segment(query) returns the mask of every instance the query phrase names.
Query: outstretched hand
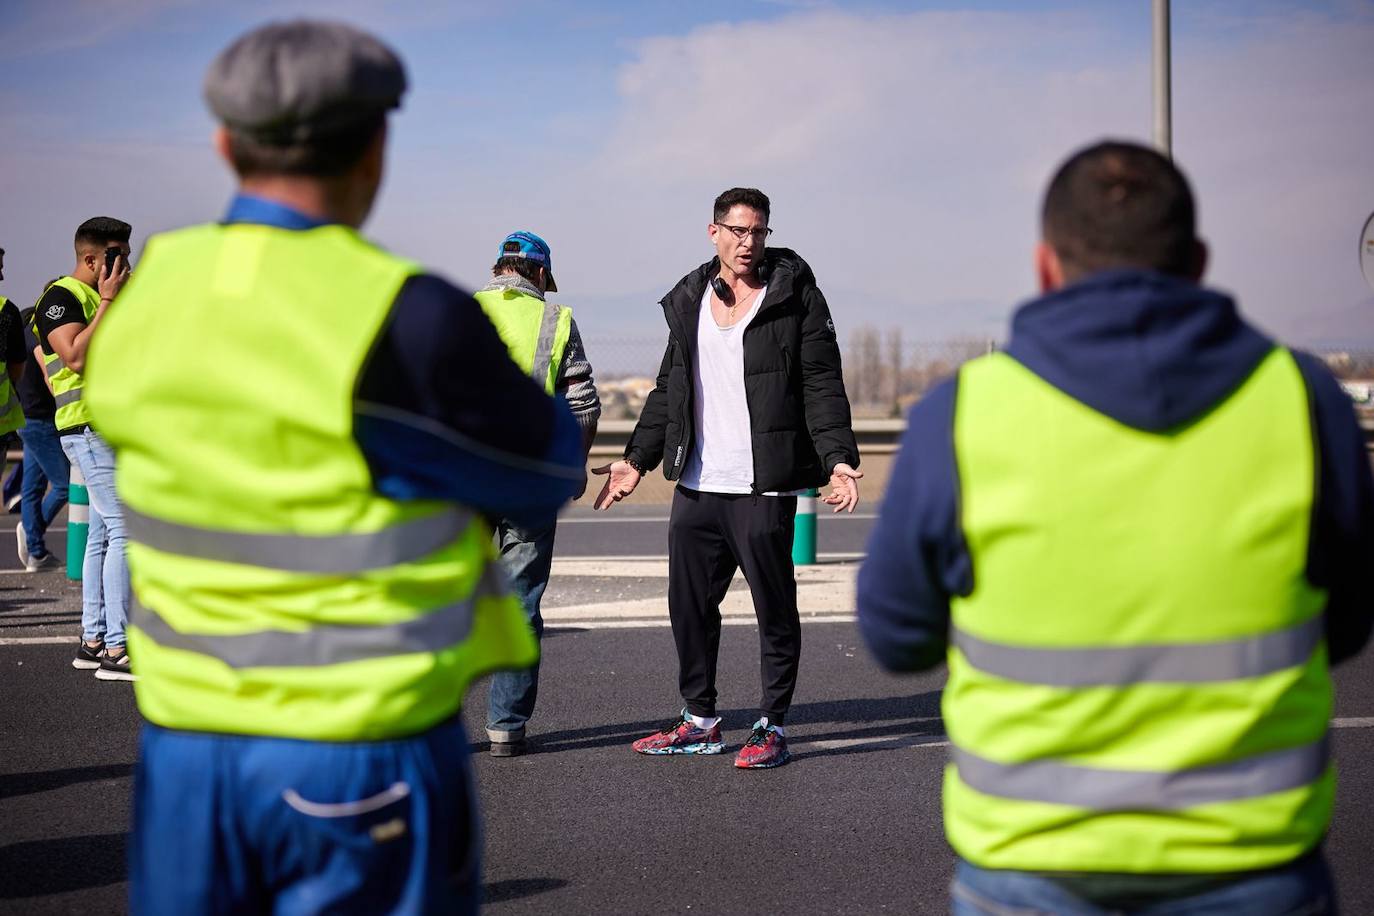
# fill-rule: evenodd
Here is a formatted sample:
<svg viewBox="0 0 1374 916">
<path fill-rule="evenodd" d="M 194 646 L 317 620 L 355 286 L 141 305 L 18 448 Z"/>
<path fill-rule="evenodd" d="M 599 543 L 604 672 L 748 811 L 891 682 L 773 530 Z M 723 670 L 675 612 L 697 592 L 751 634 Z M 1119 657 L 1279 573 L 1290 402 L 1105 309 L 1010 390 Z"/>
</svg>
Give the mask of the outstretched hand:
<svg viewBox="0 0 1374 916">
<path fill-rule="evenodd" d="M 844 463 L 835 466 L 830 478 L 831 493 L 821 498 L 823 502 L 834 507 L 833 513 L 844 511 L 851 513 L 859 503 L 859 492 L 858 479 L 863 477 L 863 473 Z"/>
<path fill-rule="evenodd" d="M 623 459 L 591 469 L 591 474 L 604 475 L 608 478 L 593 505 L 595 510 L 609 509 L 613 504 L 630 495 L 638 485 L 642 475 Z"/>
</svg>

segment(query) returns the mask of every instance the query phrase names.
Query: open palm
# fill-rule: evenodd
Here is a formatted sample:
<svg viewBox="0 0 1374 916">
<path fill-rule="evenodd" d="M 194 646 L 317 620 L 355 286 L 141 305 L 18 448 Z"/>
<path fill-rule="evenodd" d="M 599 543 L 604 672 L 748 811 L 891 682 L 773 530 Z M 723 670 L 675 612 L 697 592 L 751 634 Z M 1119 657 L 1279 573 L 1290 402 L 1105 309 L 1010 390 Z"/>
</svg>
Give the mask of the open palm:
<svg viewBox="0 0 1374 916">
<path fill-rule="evenodd" d="M 601 510 L 610 508 L 613 504 L 630 495 L 637 486 L 641 478 L 640 473 L 624 460 L 617 460 L 603 466 L 591 469 L 591 473 L 597 475 L 605 475 L 607 479 L 594 503 L 594 509 Z"/>
</svg>

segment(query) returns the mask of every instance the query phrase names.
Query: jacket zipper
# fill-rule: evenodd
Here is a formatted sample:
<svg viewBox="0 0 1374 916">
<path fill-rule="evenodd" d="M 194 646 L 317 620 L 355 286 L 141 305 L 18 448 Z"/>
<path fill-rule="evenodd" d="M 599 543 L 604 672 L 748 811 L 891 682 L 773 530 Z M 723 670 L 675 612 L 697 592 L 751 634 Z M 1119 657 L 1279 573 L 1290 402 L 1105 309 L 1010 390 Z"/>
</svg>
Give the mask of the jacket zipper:
<svg viewBox="0 0 1374 916">
<path fill-rule="evenodd" d="M 679 347 L 684 365 L 684 375 L 687 379 L 687 388 L 682 410 L 679 415 L 680 426 L 684 431 L 691 430 L 688 419 L 691 413 L 691 399 L 694 395 L 691 377 L 692 372 L 690 354 L 690 347 L 679 332 L 678 338 L 680 342 Z M 679 442 L 676 448 L 671 468 L 671 475 L 665 474 L 668 479 L 678 480 L 685 456 L 685 442 Z M 669 319 L 670 330 L 681 330 L 673 328 L 673 322 Z"/>
</svg>

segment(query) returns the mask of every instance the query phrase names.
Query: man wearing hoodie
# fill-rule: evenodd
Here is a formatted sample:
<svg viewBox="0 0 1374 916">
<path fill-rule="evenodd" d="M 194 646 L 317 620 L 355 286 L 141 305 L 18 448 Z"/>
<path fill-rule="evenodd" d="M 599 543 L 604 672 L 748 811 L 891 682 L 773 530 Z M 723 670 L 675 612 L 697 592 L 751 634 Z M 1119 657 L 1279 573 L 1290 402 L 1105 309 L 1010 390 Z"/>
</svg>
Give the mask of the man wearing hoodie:
<svg viewBox="0 0 1374 916">
<path fill-rule="evenodd" d="M 546 294 L 559 292 L 552 274 L 550 246 L 538 234 L 519 230 L 505 237 L 492 269 L 493 281 L 473 295 L 508 347 L 511 358 L 551 395 L 565 400 L 579 426 L 584 461 L 594 439 L 601 410 L 593 375 L 571 308 L 547 301 Z M 522 604 L 536 639 L 542 639 L 541 600 L 549 582 L 557 519 L 550 518 L 532 526 L 501 518 L 495 522 L 495 538 L 505 573 Z M 529 668 L 494 672 L 490 682 L 487 731 L 492 757 L 522 756 L 526 748 L 526 727 L 537 701 L 539 661 Z M 585 474 L 581 487 L 573 498 L 579 499 L 586 485 Z"/>
<path fill-rule="evenodd" d="M 810 267 L 789 249 L 766 249 L 771 202 L 756 188 L 733 188 L 717 197 L 707 232 L 717 256 L 689 273 L 661 301 L 670 337 L 657 379 L 622 459 L 592 471 L 608 477 L 594 507 L 604 510 L 633 492 L 642 476 L 666 458 L 664 476 L 678 482 L 670 515 L 668 607 L 679 660 L 679 687 L 686 709 L 664 729 L 633 743 L 634 750 L 646 754 L 718 754 L 724 750 L 716 708 L 715 672 L 721 629 L 720 604 L 737 568 L 749 583 L 760 628 L 762 689 L 759 718 L 734 762 L 740 768 L 770 768 L 788 762 L 783 722 L 796 684 L 801 632 L 791 554 L 797 492 L 829 481 L 833 491 L 824 498 L 837 511 L 853 509 L 858 500 L 859 457 L 852 430 L 833 321 Z"/>
<path fill-rule="evenodd" d="M 887 669 L 916 672 L 949 659 L 943 712 L 952 747 L 944 794 L 946 834 L 961 859 L 951 891 L 955 913 L 1048 912 L 1083 914 L 1167 905 L 1169 912 L 1320 913 L 1335 905 L 1321 846 L 1334 798 L 1327 734 L 1333 694 L 1327 665 L 1358 653 L 1368 639 L 1374 607 L 1362 574 L 1374 549 L 1374 488 L 1362 438 L 1348 400 L 1319 361 L 1280 346 L 1241 319 L 1231 298 L 1199 286 L 1207 251 L 1195 234 L 1194 200 L 1185 178 L 1167 159 L 1138 145 L 1107 142 L 1079 152 L 1062 165 L 1047 191 L 1035 260 L 1042 296 L 1017 310 L 1007 351 L 973 361 L 915 406 L 858 582 L 859 625 L 870 650 Z"/>
</svg>

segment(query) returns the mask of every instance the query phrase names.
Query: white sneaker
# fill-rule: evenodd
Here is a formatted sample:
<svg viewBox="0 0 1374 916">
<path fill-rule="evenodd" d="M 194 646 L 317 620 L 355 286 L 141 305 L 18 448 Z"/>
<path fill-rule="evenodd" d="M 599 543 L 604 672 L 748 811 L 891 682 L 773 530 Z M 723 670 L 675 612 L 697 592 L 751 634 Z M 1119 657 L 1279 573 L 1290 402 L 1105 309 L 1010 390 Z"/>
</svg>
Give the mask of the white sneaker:
<svg viewBox="0 0 1374 916">
<path fill-rule="evenodd" d="M 27 545 L 26 534 L 22 520 L 16 525 L 17 552 L 20 562 L 27 568 L 30 562 L 30 555 Z"/>
<path fill-rule="evenodd" d="M 25 566 L 27 572 L 36 572 L 53 568 L 59 565 L 58 559 L 50 552 L 40 557 L 30 557 Z"/>
</svg>

